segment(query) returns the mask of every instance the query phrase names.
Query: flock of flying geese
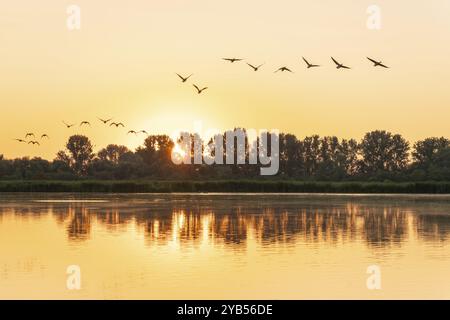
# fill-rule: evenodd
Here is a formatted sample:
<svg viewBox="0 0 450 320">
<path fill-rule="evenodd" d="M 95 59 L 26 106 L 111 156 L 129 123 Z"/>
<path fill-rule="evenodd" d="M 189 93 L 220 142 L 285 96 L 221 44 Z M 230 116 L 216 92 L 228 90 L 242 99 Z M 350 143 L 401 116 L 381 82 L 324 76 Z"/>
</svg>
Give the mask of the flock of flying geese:
<svg viewBox="0 0 450 320">
<path fill-rule="evenodd" d="M 338 62 L 335 58 L 331 57 L 331 59 L 335 64 L 337 69 L 351 69 L 351 68 L 342 63 Z M 381 62 L 371 58 L 365 57 L 372 62 L 374 67 L 390 68 Z M 302 57 L 302 59 L 305 63 L 308 69 L 312 68 L 321 67 L 321 65 L 310 63 L 306 58 Z M 288 66 L 283 66 L 274 71 L 274 73 L 281 72 L 287 72 L 294 73 Z M 232 63 L 243 61 L 245 59 L 235 58 L 222 58 L 222 60 Z M 200 87 L 194 83 L 193 86 L 196 90 L 199 95 L 204 91 L 208 89 L 208 87 Z M 264 64 L 257 65 L 251 64 L 247 62 L 246 64 L 256 72 L 261 68 Z M 175 74 L 180 78 L 183 83 L 187 82 L 187 81 L 193 74 L 187 76 L 183 76 L 177 73 Z"/>
<path fill-rule="evenodd" d="M 20 143 L 24 143 L 29 144 L 40 146 L 40 142 L 36 138 L 35 134 L 31 132 L 26 133 L 24 140 L 20 138 L 14 139 Z M 98 118 L 104 125 L 108 125 L 108 122 L 110 127 L 114 127 L 118 128 L 120 127 L 124 128 L 126 126 L 121 122 L 111 122 L 114 118 L 106 119 Z M 374 67 L 390 68 L 384 64 L 380 61 L 367 57 L 368 60 L 372 62 Z M 351 69 L 351 68 L 342 63 L 338 62 L 335 58 L 331 57 L 331 59 L 334 63 L 337 69 Z M 307 69 L 320 67 L 321 65 L 310 63 L 306 58 L 302 57 L 302 60 L 305 62 Z M 274 71 L 275 73 L 280 72 L 287 72 L 294 73 L 288 66 L 283 66 Z M 209 88 L 207 87 L 200 87 L 194 83 L 193 86 L 196 90 L 198 94 L 200 94 Z M 232 63 L 243 61 L 243 59 L 237 58 L 222 58 L 222 60 Z M 126 134 L 133 134 L 137 135 L 141 133 L 148 135 L 148 133 L 144 130 L 137 131 L 135 130 L 129 130 Z M 257 71 L 265 64 L 256 65 L 246 63 L 253 71 Z M 187 82 L 193 74 L 186 77 L 176 73 L 183 83 Z M 88 121 L 82 121 L 79 125 L 80 127 L 85 126 L 91 126 L 91 123 Z M 75 123 L 71 124 L 64 121 L 61 122 L 69 129 L 76 125 Z M 50 137 L 45 133 L 40 136 L 40 140 L 49 139 Z M 31 138 L 30 141 L 26 139 Z"/>
<path fill-rule="evenodd" d="M 29 144 L 40 146 L 41 144 L 37 139 L 35 134 L 31 132 L 27 132 L 24 139 L 19 138 L 13 139 L 20 143 L 24 143 Z M 123 127 L 124 129 L 125 125 L 121 122 L 110 122 L 114 118 L 106 119 L 98 118 L 104 125 L 108 125 L 108 122 L 110 127 L 117 127 L 115 128 Z M 147 135 L 148 135 L 148 132 L 144 130 L 137 131 L 135 130 L 129 130 L 126 134 L 132 134 L 137 135 L 141 133 Z M 91 127 L 91 123 L 88 121 L 81 121 L 78 127 L 87 126 Z M 68 130 L 69 129 L 75 126 L 76 123 L 70 124 L 62 120 L 62 122 Z M 40 137 L 41 143 L 44 139 L 46 140 L 50 139 L 49 135 L 44 133 Z"/>
<path fill-rule="evenodd" d="M 21 143 L 24 143 L 36 145 L 40 145 L 40 142 L 36 140 L 36 137 L 34 133 L 26 133 L 25 138 L 25 140 L 23 139 L 17 138 L 19 139 L 13 139 Z M 45 139 L 43 138 L 49 139 L 49 136 L 46 134 L 42 134 L 41 137 L 41 139 Z M 28 139 L 30 137 L 34 138 L 28 141 L 26 139 Z"/>
</svg>

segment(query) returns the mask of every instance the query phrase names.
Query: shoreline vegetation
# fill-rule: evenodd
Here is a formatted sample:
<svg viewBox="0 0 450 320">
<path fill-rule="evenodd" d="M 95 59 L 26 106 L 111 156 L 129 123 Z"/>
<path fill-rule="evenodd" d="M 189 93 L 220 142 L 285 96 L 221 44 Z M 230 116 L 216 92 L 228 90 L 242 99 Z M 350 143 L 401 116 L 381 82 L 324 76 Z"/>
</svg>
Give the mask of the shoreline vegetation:
<svg viewBox="0 0 450 320">
<path fill-rule="evenodd" d="M 246 180 L 185 181 L 159 180 L 123 180 L 119 181 L 109 180 L 45 181 L 34 180 L 30 181 L 0 181 L 0 193 L 13 192 L 61 192 L 84 193 L 175 193 L 190 192 L 221 193 L 233 192 L 242 193 L 247 192 L 258 193 L 352 193 L 371 194 L 375 193 L 396 194 L 450 194 L 450 182 L 367 182 L 355 181 L 337 182 L 281 180 L 276 181 Z"/>
<path fill-rule="evenodd" d="M 140 146 L 133 151 L 122 145 L 111 144 L 94 153 L 92 141 L 85 135 L 70 135 L 64 149 L 58 152 L 55 159 L 49 160 L 38 157 L 6 158 L 0 154 L 0 192 L 76 192 L 125 193 L 215 192 L 284 193 L 357 193 L 450 194 L 450 140 L 443 137 L 431 137 L 417 142 L 412 145 L 400 135 L 381 130 L 369 131 L 359 142 L 354 139 L 339 139 L 334 136 L 321 137 L 316 135 L 300 139 L 291 134 L 280 133 L 277 138 L 278 148 L 269 147 L 271 160 L 266 164 L 254 164 L 250 161 L 249 142 L 245 129 L 236 128 L 229 133 L 224 133 L 225 140 L 213 148 L 224 149 L 225 153 L 219 151 L 218 162 L 210 164 L 196 162 L 196 143 L 188 144 L 183 156 L 189 160 L 181 164 L 174 163 L 172 156 L 178 146 L 168 135 L 148 135 Z M 275 175 L 260 176 L 260 169 L 275 166 L 277 170 Z M 266 148 L 258 145 L 258 152 L 265 153 Z M 206 141 L 200 140 L 197 146 L 202 146 Z"/>
</svg>

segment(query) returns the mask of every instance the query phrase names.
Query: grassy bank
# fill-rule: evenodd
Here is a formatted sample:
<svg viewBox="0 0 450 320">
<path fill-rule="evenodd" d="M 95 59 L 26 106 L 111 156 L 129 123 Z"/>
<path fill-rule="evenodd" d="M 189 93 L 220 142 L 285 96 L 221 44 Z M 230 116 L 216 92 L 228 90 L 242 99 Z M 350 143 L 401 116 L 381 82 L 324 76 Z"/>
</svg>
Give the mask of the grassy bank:
<svg viewBox="0 0 450 320">
<path fill-rule="evenodd" d="M 313 182 L 291 181 L 263 181 L 241 180 L 201 181 L 102 181 L 84 180 L 82 181 L 0 181 L 0 192 L 102 192 L 129 193 L 146 192 L 150 193 L 187 192 L 275 192 L 336 193 L 420 193 L 439 194 L 450 193 L 450 182 L 407 182 L 403 183 L 385 182 Z"/>
</svg>

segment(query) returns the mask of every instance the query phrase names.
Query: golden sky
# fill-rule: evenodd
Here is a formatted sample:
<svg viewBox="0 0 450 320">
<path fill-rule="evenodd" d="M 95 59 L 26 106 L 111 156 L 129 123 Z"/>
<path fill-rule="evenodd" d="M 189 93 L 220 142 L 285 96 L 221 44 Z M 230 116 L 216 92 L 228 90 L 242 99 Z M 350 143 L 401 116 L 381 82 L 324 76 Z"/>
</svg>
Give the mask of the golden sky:
<svg viewBox="0 0 450 320">
<path fill-rule="evenodd" d="M 130 129 L 169 134 L 176 129 L 193 128 L 195 121 L 202 121 L 205 128 L 229 129 L 238 126 L 259 129 L 277 129 L 303 137 L 310 134 L 333 135 L 343 138 L 361 138 L 365 132 L 375 129 L 384 129 L 403 134 L 410 142 L 429 136 L 450 136 L 450 91 L 448 87 L 450 72 L 450 0 L 353 1 L 247 0 L 161 0 L 97 1 L 79 0 L 68 2 L 57 0 L 28 1 L 18 0 L 0 3 L 0 154 L 10 157 L 29 155 L 52 159 L 70 135 L 77 133 L 88 135 L 98 149 L 109 143 L 127 144 L 132 149 L 142 142 L 144 136 L 136 137 L 125 134 Z M 81 30 L 69 31 L 66 26 L 66 9 L 71 3 L 81 7 Z M 26 132 L 46 133 L 52 138 L 39 147 L 16 143 L 13 138 L 23 138 Z M 370 30 L 366 27 L 367 7 L 376 3 L 381 9 L 381 30 Z M 229 56 L 243 58 L 254 64 L 266 63 L 257 73 L 243 63 L 228 64 L 220 59 Z M 125 130 L 104 126 L 97 120 L 96 116 L 113 118 L 126 124 Z M 383 60 L 391 69 L 373 68 L 365 56 Z M 330 59 L 331 55 L 350 66 L 353 70 L 336 70 Z M 300 56 L 322 65 L 319 69 L 306 70 Z M 182 84 L 174 73 L 194 74 L 188 83 Z M 295 74 L 273 72 L 283 65 L 290 67 Z M 210 88 L 198 96 L 191 83 Z M 81 128 L 77 125 L 84 120 L 92 121 L 92 128 Z M 77 124 L 76 128 L 66 129 L 61 120 Z"/>
</svg>

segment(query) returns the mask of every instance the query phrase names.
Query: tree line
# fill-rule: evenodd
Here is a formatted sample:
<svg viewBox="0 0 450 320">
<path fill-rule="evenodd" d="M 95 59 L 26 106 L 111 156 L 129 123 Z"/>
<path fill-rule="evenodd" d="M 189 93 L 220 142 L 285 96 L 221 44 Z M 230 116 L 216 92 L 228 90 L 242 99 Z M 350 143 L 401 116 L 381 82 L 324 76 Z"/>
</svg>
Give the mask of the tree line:
<svg viewBox="0 0 450 320">
<path fill-rule="evenodd" d="M 259 165 L 241 164 L 225 165 L 187 164 L 175 165 L 170 158 L 175 144 L 167 135 L 151 135 L 146 138 L 141 146 L 133 151 L 122 145 L 111 144 L 95 153 L 91 142 L 88 137 L 81 135 L 74 135 L 69 138 L 64 149 L 58 152 L 54 160 L 50 161 L 37 157 L 32 158 L 26 157 L 7 160 L 0 154 L 0 180 L 36 180 L 115 179 L 119 180 L 138 179 L 227 179 L 235 178 L 242 179 L 291 179 L 321 181 L 450 181 L 450 141 L 443 137 L 432 137 L 418 141 L 412 145 L 400 135 L 380 130 L 365 133 L 360 141 L 353 139 L 339 139 L 333 136 L 322 137 L 315 135 L 299 139 L 294 134 L 279 134 L 279 170 L 277 175 L 272 177 L 259 177 Z"/>
</svg>

